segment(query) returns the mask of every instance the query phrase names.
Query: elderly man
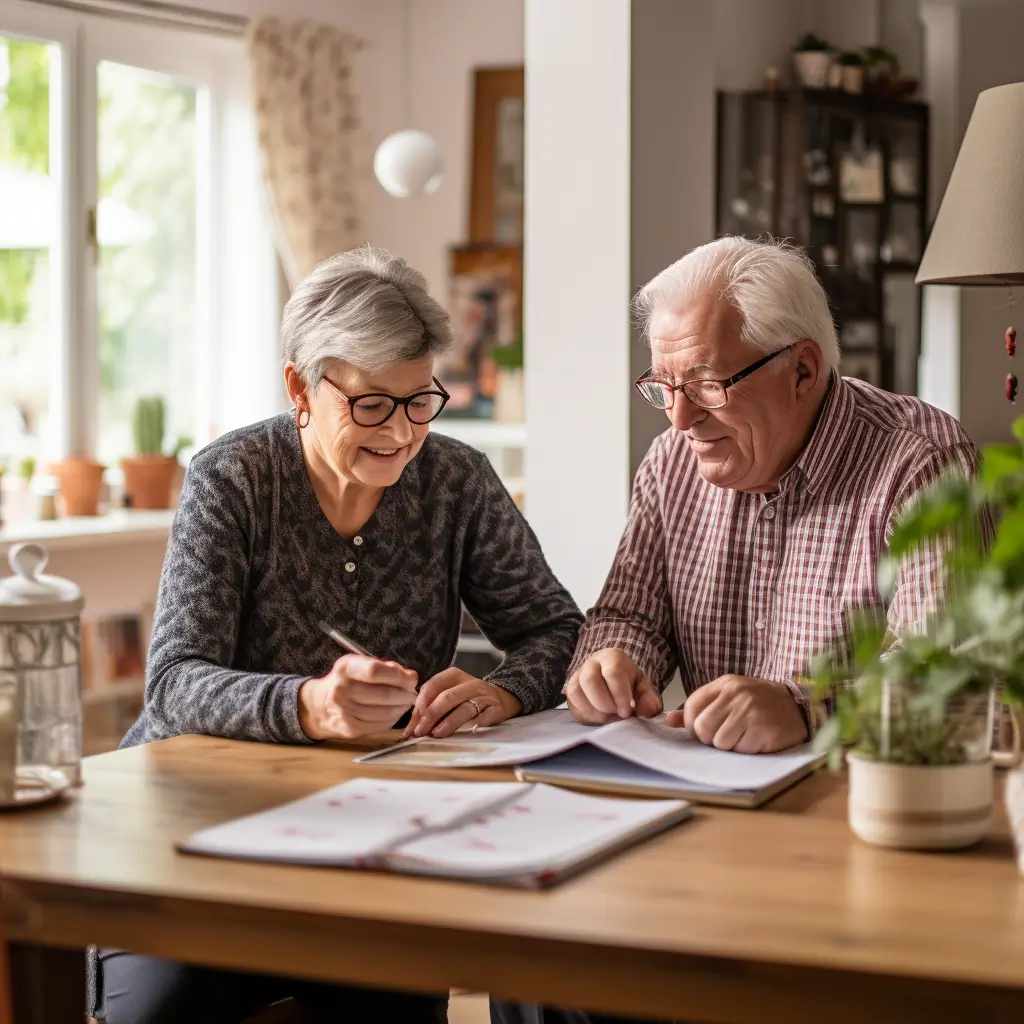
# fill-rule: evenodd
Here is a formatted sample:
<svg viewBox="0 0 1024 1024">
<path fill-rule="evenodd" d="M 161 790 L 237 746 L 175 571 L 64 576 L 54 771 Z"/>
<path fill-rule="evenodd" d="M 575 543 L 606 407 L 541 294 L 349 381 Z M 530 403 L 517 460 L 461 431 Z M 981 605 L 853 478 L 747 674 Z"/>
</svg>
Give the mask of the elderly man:
<svg viewBox="0 0 1024 1024">
<path fill-rule="evenodd" d="M 951 467 L 973 475 L 979 452 L 956 420 L 916 398 L 896 395 L 839 375 L 839 347 L 826 296 L 805 256 L 783 244 L 726 237 L 695 249 L 656 277 L 636 296 L 652 348 L 652 369 L 635 383 L 644 399 L 665 411 L 672 427 L 655 440 L 637 474 L 628 523 L 602 594 L 586 618 L 565 691 L 575 717 L 589 723 L 661 712 L 661 690 L 678 666 L 688 698 L 682 711 L 669 713 L 669 723 L 690 728 L 703 743 L 747 753 L 773 752 L 807 740 L 814 728 L 812 709 L 800 680 L 814 654 L 841 641 L 849 611 L 883 605 L 876 583 L 877 562 L 902 506 Z M 934 606 L 942 585 L 939 553 L 932 548 L 904 561 L 886 611 L 892 632 L 914 626 Z"/>
<path fill-rule="evenodd" d="M 697 248 L 654 278 L 635 299 L 649 336 L 653 366 L 635 385 L 645 400 L 665 411 L 672 426 L 655 440 L 637 474 L 628 522 L 601 596 L 586 618 L 564 691 L 578 720 L 595 724 L 633 715 L 652 716 L 662 711 L 661 691 L 678 667 L 687 696 L 683 710 L 669 713 L 668 723 L 689 728 L 706 745 L 749 753 L 778 751 L 809 739 L 814 727 L 810 702 L 799 681 L 813 654 L 841 642 L 849 610 L 881 606 L 875 566 L 904 503 L 950 468 L 973 474 L 978 451 L 955 419 L 915 398 L 891 394 L 857 380 L 840 378 L 838 342 L 827 299 L 807 258 L 786 245 L 727 237 Z M 941 564 L 936 550 L 923 550 L 903 563 L 886 612 L 892 631 L 919 623 L 941 594 Z M 572 1011 L 494 1005 L 492 1020 L 549 1024 L 606 1020 Z"/>
</svg>

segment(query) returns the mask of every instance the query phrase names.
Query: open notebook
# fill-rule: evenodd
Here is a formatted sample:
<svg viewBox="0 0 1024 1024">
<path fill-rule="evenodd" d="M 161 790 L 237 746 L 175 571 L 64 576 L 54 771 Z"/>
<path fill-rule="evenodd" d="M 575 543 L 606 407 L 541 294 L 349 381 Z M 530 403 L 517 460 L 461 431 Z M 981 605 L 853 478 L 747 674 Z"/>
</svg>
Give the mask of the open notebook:
<svg viewBox="0 0 1024 1024">
<path fill-rule="evenodd" d="M 466 767 L 518 765 L 517 776 L 524 781 L 544 782 L 572 788 L 640 796 L 675 798 L 744 807 L 756 807 L 812 771 L 822 760 L 807 744 L 775 754 L 746 755 L 705 746 L 688 731 L 666 725 L 663 716 L 651 720 L 631 718 L 596 727 L 576 723 L 568 710 L 555 709 L 472 732 L 464 731 L 444 740 L 426 738 L 409 741 L 357 758 L 358 762 L 419 767 Z"/>
<path fill-rule="evenodd" d="M 200 831 L 178 846 L 181 851 L 222 857 L 404 872 L 529 887 L 545 887 L 690 816 L 691 805 L 679 800 L 650 802 L 586 796 L 543 785 L 525 783 L 431 782 L 358 778 L 274 809 Z"/>
</svg>

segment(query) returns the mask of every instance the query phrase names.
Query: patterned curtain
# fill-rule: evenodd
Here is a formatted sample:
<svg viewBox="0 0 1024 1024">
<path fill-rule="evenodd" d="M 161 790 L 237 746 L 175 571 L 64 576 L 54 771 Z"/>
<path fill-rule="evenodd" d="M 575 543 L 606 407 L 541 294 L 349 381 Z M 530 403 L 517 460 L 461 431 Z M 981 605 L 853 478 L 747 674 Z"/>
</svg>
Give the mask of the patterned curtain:
<svg viewBox="0 0 1024 1024">
<path fill-rule="evenodd" d="M 251 22 L 247 35 L 264 184 L 277 238 L 278 250 L 290 285 L 294 287 L 319 261 L 360 244 L 360 198 L 366 178 L 360 118 L 353 86 L 353 57 L 363 46 L 355 36 L 334 27 L 307 22 L 265 18 Z"/>
</svg>

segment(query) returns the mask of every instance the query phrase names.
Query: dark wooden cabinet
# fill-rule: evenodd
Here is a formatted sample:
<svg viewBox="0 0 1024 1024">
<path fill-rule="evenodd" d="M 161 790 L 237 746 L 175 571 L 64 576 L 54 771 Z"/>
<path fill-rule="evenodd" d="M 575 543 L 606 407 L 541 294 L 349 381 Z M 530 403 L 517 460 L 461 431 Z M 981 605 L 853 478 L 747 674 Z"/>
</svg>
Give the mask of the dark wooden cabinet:
<svg viewBox="0 0 1024 1024">
<path fill-rule="evenodd" d="M 842 372 L 902 393 L 916 394 L 921 330 L 921 289 L 913 283 L 927 233 L 928 107 L 923 103 L 849 94 L 835 89 L 718 93 L 717 114 L 716 233 L 785 238 L 806 249 L 829 296 L 844 352 Z"/>
</svg>

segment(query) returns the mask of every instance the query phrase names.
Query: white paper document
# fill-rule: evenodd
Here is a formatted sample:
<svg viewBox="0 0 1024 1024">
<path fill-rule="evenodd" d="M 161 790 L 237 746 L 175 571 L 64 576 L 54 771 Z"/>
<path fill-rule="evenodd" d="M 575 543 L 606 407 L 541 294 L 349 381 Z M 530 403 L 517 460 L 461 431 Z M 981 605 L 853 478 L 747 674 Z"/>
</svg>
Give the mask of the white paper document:
<svg viewBox="0 0 1024 1024">
<path fill-rule="evenodd" d="M 557 709 L 511 720 L 496 727 L 461 733 L 446 739 L 421 738 L 359 757 L 358 762 L 408 766 L 465 767 L 524 765 L 588 744 L 630 762 L 688 782 L 725 791 L 755 791 L 764 789 L 820 761 L 808 743 L 779 753 L 752 755 L 721 751 L 701 743 L 689 730 L 667 726 L 663 716 L 649 720 L 635 717 L 600 726 L 586 726 L 575 721 L 568 710 Z"/>
<path fill-rule="evenodd" d="M 203 830 L 178 846 L 181 851 L 222 857 L 395 871 L 528 886 L 548 886 L 566 875 L 689 817 L 690 805 L 682 800 L 640 801 L 587 796 L 536 783 L 424 782 L 359 778 L 280 807 Z"/>
</svg>

